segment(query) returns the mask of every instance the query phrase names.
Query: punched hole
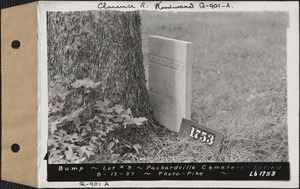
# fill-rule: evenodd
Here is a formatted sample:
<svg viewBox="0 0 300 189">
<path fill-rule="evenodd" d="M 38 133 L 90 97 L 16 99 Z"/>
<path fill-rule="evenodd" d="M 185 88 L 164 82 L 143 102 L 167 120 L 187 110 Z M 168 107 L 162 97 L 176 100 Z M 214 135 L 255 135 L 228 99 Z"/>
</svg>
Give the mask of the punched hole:
<svg viewBox="0 0 300 189">
<path fill-rule="evenodd" d="M 20 150 L 20 146 L 18 144 L 14 144 L 11 146 L 11 150 L 15 153 L 16 153 Z"/>
<path fill-rule="evenodd" d="M 13 49 L 18 49 L 19 48 L 21 44 L 18 40 L 13 40 L 15 41 L 12 41 L 11 45 Z"/>
</svg>

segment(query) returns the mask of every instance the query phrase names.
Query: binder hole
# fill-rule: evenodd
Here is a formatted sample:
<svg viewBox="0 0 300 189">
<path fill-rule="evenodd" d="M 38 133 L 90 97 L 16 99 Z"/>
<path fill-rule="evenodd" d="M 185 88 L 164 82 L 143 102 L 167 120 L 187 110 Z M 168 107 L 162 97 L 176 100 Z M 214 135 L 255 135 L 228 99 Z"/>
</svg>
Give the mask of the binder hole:
<svg viewBox="0 0 300 189">
<path fill-rule="evenodd" d="M 20 146 L 18 144 L 14 144 L 11 146 L 11 150 L 15 153 L 16 153 L 20 150 Z"/>
<path fill-rule="evenodd" d="M 20 46 L 21 45 L 19 41 L 18 40 L 14 40 L 14 42 L 13 40 L 11 45 L 13 49 L 18 49 Z"/>
</svg>

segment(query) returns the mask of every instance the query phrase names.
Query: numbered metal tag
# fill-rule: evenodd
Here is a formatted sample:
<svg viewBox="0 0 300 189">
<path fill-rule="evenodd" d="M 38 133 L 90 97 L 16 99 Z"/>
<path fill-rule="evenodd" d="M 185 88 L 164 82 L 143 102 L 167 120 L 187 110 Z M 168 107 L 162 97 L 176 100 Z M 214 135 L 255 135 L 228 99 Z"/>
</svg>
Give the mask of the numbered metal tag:
<svg viewBox="0 0 300 189">
<path fill-rule="evenodd" d="M 213 147 L 218 146 L 220 145 L 223 139 L 223 134 L 222 134 L 219 132 L 203 126 L 190 120 L 184 119 L 183 117 L 181 124 L 180 130 L 178 134 L 179 137 L 189 137 L 204 143 L 208 144 L 208 145 Z"/>
</svg>

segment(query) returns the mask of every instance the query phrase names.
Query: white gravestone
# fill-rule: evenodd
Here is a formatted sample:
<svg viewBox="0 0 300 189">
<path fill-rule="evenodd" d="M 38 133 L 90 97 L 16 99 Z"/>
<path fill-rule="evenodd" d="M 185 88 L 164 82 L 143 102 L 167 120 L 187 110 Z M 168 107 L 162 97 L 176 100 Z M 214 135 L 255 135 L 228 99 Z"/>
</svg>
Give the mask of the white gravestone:
<svg viewBox="0 0 300 189">
<path fill-rule="evenodd" d="M 181 124 L 182 118 L 191 119 L 191 80 L 192 76 L 191 51 L 191 42 L 182 41 L 158 36 L 149 36 L 148 43 L 149 65 L 149 93 L 150 103 L 154 112 L 154 116 L 161 124 L 174 131 L 178 132 Z"/>
</svg>

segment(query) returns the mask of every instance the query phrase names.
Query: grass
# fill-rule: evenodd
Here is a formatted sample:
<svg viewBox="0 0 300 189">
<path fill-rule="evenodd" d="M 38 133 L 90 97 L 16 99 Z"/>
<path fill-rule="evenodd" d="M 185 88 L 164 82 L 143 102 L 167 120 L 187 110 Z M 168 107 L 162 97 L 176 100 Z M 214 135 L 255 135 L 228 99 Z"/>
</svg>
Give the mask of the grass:
<svg viewBox="0 0 300 189">
<path fill-rule="evenodd" d="M 143 49 L 147 71 L 147 35 L 156 35 L 183 40 L 192 41 L 194 50 L 192 79 L 192 120 L 224 134 L 224 141 L 219 149 L 213 149 L 195 141 L 177 139 L 176 134 L 166 130 L 160 131 L 158 136 L 153 137 L 151 145 L 145 149 L 149 151 L 147 156 L 136 158 L 135 161 L 162 162 L 265 162 L 288 161 L 287 122 L 287 106 L 286 57 L 286 42 L 287 14 L 271 12 L 237 13 L 166 13 L 142 12 Z"/>
</svg>

